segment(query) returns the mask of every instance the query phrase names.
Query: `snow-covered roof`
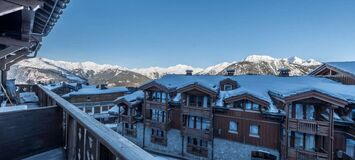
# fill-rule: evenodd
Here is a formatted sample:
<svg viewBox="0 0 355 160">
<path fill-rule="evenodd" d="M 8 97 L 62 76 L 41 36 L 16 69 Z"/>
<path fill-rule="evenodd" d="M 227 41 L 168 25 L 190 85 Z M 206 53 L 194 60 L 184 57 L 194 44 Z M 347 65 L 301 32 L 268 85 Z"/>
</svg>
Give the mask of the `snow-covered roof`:
<svg viewBox="0 0 355 160">
<path fill-rule="evenodd" d="M 131 94 L 126 95 L 121 97 L 119 97 L 114 101 L 116 102 L 122 100 L 124 100 L 128 102 L 132 105 L 136 104 L 140 102 L 141 102 L 144 97 L 144 92 L 140 90 L 136 91 Z"/>
<path fill-rule="evenodd" d="M 77 91 L 74 91 L 64 95 L 62 96 L 65 97 L 75 96 L 82 95 L 91 95 L 102 94 L 119 93 L 124 92 L 128 92 L 128 89 L 125 87 L 115 87 L 104 89 L 97 88 L 95 85 L 83 85 L 82 88 Z"/>
<path fill-rule="evenodd" d="M 18 105 L 16 106 L 0 107 L 0 112 L 10 112 L 14 111 L 27 110 L 28 108 L 28 106 L 26 105 Z"/>
<path fill-rule="evenodd" d="M 52 83 L 54 84 L 49 84 L 42 86 L 50 90 L 54 90 L 65 86 L 70 86 L 75 88 L 77 85 L 77 83 Z"/>
<path fill-rule="evenodd" d="M 343 71 L 351 74 L 355 76 L 355 61 L 351 61 L 347 62 L 331 62 L 325 63 L 328 65 Z"/>
<path fill-rule="evenodd" d="M 39 101 L 39 99 L 35 92 L 21 92 L 23 93 L 19 93 L 20 101 L 22 103 L 37 102 Z"/>
<path fill-rule="evenodd" d="M 223 100 L 227 98 L 244 94 L 249 94 L 269 103 L 269 112 L 278 112 L 277 108 L 273 104 L 272 98 L 269 93 L 271 92 L 283 98 L 308 91 L 316 91 L 351 103 L 355 103 L 355 85 L 346 85 L 324 78 L 309 76 L 282 77 L 267 75 L 250 75 L 228 76 L 191 75 L 190 76 L 184 75 L 166 75 L 159 79 L 154 81 L 155 82 L 168 88 L 169 89 L 177 89 L 196 83 L 219 93 L 219 99 L 217 99 L 217 106 L 223 106 L 224 102 Z M 238 83 L 240 87 L 236 89 L 228 91 L 219 91 L 219 82 L 227 78 L 230 78 Z M 178 101 L 175 97 L 173 101 Z"/>
</svg>

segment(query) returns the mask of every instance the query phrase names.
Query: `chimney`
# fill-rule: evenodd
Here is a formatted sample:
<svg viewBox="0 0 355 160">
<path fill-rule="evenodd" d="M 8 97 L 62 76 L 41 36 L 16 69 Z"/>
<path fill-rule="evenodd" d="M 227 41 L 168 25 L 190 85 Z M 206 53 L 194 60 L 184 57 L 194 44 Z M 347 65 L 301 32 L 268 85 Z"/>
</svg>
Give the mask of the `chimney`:
<svg viewBox="0 0 355 160">
<path fill-rule="evenodd" d="M 279 76 L 282 77 L 289 77 L 289 75 L 290 69 L 286 68 L 282 68 L 278 70 L 279 72 Z"/>
<path fill-rule="evenodd" d="M 233 69 L 227 69 L 226 72 L 226 76 L 234 76 L 235 70 Z"/>
<path fill-rule="evenodd" d="M 186 70 L 186 75 L 192 75 L 193 71 L 194 70 Z"/>
<path fill-rule="evenodd" d="M 104 89 L 107 89 L 107 84 L 100 84 L 95 87 L 102 90 Z"/>
</svg>

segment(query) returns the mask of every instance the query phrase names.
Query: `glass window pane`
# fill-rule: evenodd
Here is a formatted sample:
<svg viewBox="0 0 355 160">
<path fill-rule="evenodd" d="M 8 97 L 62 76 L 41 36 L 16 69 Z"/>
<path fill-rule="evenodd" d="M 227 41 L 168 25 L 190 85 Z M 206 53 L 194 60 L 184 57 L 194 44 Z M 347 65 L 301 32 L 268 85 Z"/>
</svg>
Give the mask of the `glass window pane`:
<svg viewBox="0 0 355 160">
<path fill-rule="evenodd" d="M 351 139 L 347 139 L 346 142 L 346 154 L 351 157 L 354 158 L 355 158 L 355 152 L 354 154 L 355 150 L 355 140 Z"/>
<path fill-rule="evenodd" d="M 300 133 L 296 132 L 295 135 L 295 146 L 296 148 L 300 148 L 303 149 L 303 137 L 304 137 L 303 133 Z"/>
<path fill-rule="evenodd" d="M 307 134 L 306 137 L 305 149 L 311 151 L 315 151 L 315 136 L 313 135 Z"/>
<path fill-rule="evenodd" d="M 314 120 L 314 117 L 315 109 L 313 105 L 307 105 L 306 108 L 306 119 L 309 120 Z"/>
<path fill-rule="evenodd" d="M 229 132 L 233 132 L 231 133 L 235 132 L 235 134 L 238 130 L 238 127 L 236 122 L 234 121 L 230 121 L 229 126 Z"/>
<path fill-rule="evenodd" d="M 251 110 L 252 108 L 252 103 L 248 100 L 246 100 L 246 108 L 247 110 Z"/>
<path fill-rule="evenodd" d="M 304 115 L 303 110 L 303 105 L 301 104 L 296 104 L 296 119 L 303 119 L 303 113 Z"/>
<path fill-rule="evenodd" d="M 259 136 L 259 126 L 257 125 L 250 125 L 250 135 L 255 136 Z"/>
<path fill-rule="evenodd" d="M 201 118 L 200 117 L 196 117 L 196 129 L 201 129 Z"/>
</svg>

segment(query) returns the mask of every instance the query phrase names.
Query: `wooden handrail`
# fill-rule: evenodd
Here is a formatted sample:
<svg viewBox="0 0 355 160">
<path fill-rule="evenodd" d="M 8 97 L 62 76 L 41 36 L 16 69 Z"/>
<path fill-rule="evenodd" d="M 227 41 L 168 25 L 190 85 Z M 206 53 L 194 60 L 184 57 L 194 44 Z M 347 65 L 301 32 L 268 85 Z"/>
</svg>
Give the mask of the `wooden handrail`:
<svg viewBox="0 0 355 160">
<path fill-rule="evenodd" d="M 154 158 L 153 156 L 122 136 L 102 124 L 82 111 L 78 108 L 61 97 L 53 92 L 43 87 L 44 86 L 37 85 L 38 88 L 46 93 L 57 105 L 63 109 L 63 111 L 70 115 L 74 120 L 86 129 L 92 135 L 103 145 L 108 149 L 117 157 L 123 159 L 148 160 L 153 160 Z"/>
</svg>

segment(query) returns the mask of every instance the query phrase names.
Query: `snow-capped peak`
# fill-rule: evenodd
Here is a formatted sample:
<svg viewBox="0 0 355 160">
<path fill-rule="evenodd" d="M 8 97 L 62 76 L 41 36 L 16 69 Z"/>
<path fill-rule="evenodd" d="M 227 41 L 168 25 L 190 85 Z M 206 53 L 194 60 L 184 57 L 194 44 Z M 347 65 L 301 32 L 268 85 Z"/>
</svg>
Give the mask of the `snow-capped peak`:
<svg viewBox="0 0 355 160">
<path fill-rule="evenodd" d="M 257 63 L 260 62 L 264 61 L 269 62 L 267 61 L 272 61 L 276 60 L 276 59 L 270 56 L 264 55 L 249 55 L 251 56 L 247 56 L 244 61 L 253 62 Z"/>
<path fill-rule="evenodd" d="M 285 61 L 289 63 L 289 64 L 306 65 L 304 66 L 316 65 L 320 65 L 321 63 L 313 59 L 305 60 L 300 58 L 296 56 L 294 56 L 287 58 L 274 58 L 270 56 L 264 55 L 251 55 L 246 58 L 245 59 L 244 61 L 252 62 L 256 63 L 263 62 L 270 62 Z"/>
</svg>

